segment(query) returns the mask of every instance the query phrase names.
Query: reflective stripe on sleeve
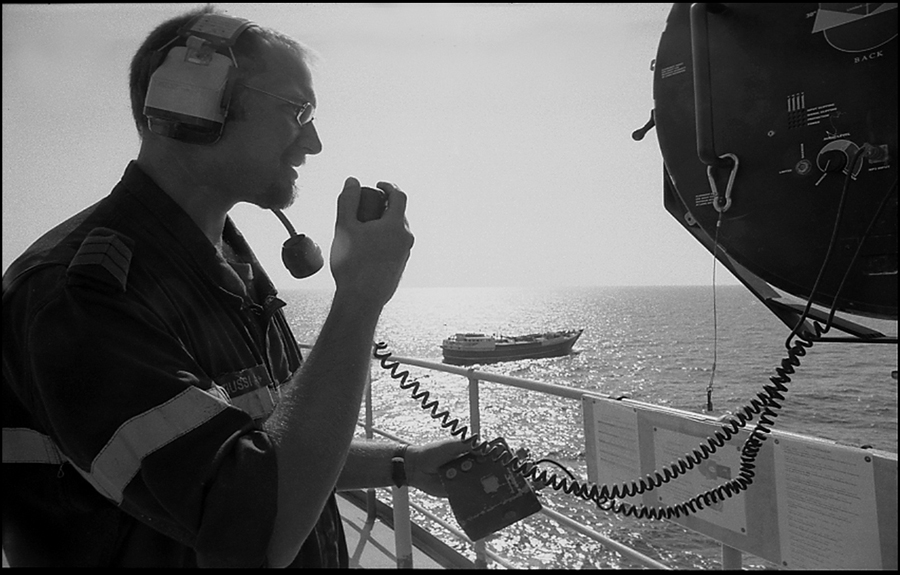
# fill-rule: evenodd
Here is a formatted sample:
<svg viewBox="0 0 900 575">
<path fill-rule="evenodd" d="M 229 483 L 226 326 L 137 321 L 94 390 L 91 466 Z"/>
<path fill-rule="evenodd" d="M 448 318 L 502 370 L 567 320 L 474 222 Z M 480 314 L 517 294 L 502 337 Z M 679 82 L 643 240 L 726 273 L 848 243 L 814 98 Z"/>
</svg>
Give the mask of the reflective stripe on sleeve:
<svg viewBox="0 0 900 575">
<path fill-rule="evenodd" d="M 76 470 L 103 495 L 117 503 L 121 503 L 125 487 L 138 472 L 143 458 L 210 420 L 229 407 L 228 403 L 209 393 L 195 387 L 189 387 L 165 403 L 132 418 L 121 425 L 92 462 L 90 472 L 86 472 L 74 465 Z M 3 428 L 3 463 L 37 463 L 58 464 L 68 460 L 60 451 L 50 437 L 33 430 L 24 428 Z"/>
<path fill-rule="evenodd" d="M 210 420 L 230 406 L 197 387 L 189 387 L 172 399 L 125 422 L 117 431 L 92 462 L 89 479 L 100 492 L 117 503 L 122 501 L 124 489 L 138 471 L 143 458 Z"/>
</svg>

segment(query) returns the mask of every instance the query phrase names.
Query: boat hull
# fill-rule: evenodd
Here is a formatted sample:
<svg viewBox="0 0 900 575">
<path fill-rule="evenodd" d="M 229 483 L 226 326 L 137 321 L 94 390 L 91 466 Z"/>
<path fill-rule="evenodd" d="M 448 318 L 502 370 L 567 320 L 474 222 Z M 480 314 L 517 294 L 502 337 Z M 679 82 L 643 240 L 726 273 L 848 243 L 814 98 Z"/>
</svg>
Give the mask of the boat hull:
<svg viewBox="0 0 900 575">
<path fill-rule="evenodd" d="M 456 349 L 442 345 L 444 363 L 455 365 L 467 365 L 493 363 L 526 359 L 532 359 L 563 356 L 569 354 L 581 334 L 580 330 L 574 335 L 552 342 L 544 344 L 539 342 L 529 343 L 499 344 L 489 350 Z"/>
</svg>

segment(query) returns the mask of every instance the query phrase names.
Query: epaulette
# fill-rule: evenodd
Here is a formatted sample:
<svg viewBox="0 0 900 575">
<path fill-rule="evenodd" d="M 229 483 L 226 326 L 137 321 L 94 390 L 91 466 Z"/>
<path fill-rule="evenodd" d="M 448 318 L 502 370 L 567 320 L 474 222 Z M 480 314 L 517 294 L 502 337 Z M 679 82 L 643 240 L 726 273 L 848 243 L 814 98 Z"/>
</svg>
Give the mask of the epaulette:
<svg viewBox="0 0 900 575">
<path fill-rule="evenodd" d="M 67 269 L 67 285 L 86 285 L 115 292 L 125 292 L 128 273 L 132 256 L 133 240 L 108 228 L 98 227 L 91 231 L 80 246 Z"/>
</svg>

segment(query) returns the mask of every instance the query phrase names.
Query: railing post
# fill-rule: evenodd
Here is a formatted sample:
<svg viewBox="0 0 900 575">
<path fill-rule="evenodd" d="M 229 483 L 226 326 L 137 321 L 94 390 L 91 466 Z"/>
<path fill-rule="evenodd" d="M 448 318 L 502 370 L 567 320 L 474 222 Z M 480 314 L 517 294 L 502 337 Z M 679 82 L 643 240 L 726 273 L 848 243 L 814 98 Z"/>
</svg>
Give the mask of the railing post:
<svg viewBox="0 0 900 575">
<path fill-rule="evenodd" d="M 722 570 L 727 570 L 729 571 L 742 569 L 742 551 L 724 544 L 722 544 Z"/>
<path fill-rule="evenodd" d="M 365 392 L 365 423 L 364 427 L 365 431 L 366 439 L 370 440 L 374 438 L 373 428 L 374 426 L 374 422 L 372 398 L 372 388 L 371 366 L 370 364 Z"/>
<path fill-rule="evenodd" d="M 366 509 L 367 515 L 365 523 L 360 535 L 356 549 L 350 559 L 351 566 L 359 566 L 359 561 L 365 547 L 368 542 L 377 517 L 376 508 L 377 499 L 375 489 L 371 488 L 366 490 Z M 364 424 L 365 434 L 368 441 L 374 438 L 374 425 L 372 403 L 372 393 L 371 388 L 372 380 L 370 368 L 367 378 L 367 382 L 365 392 L 365 403 Z"/>
<path fill-rule="evenodd" d="M 479 381 L 474 375 L 474 369 L 469 368 L 468 373 L 469 410 L 470 414 L 470 425 L 471 435 L 480 434 L 480 413 L 479 390 Z M 487 562 L 486 545 L 483 539 L 474 542 L 474 549 L 476 556 L 475 564 L 477 569 L 487 569 Z"/>
<path fill-rule="evenodd" d="M 398 569 L 413 569 L 413 560 L 410 513 L 409 496 L 408 487 L 392 487 L 392 503 L 393 511 L 396 560 Z"/>
<path fill-rule="evenodd" d="M 469 371 L 468 382 L 470 421 L 470 429 L 472 430 L 472 434 L 480 434 L 480 416 L 479 393 L 479 380 L 472 374 L 474 370 L 470 369 Z"/>
</svg>

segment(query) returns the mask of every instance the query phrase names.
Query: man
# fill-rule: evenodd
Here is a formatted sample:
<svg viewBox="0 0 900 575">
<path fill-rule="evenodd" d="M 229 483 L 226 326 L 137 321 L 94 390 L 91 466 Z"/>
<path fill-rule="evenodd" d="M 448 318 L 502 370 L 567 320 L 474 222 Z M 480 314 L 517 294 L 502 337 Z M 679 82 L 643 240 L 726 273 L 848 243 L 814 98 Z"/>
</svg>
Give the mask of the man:
<svg viewBox="0 0 900 575">
<path fill-rule="evenodd" d="M 291 205 L 296 168 L 323 149 L 312 121 L 316 101 L 303 47 L 279 33 L 203 10 L 167 21 L 152 32 L 133 58 L 131 74 L 132 107 L 142 140 L 140 152 L 109 196 L 42 236 L 3 276 L 3 547 L 11 565 L 347 567 L 347 554 L 334 490 L 404 483 L 444 497 L 436 468 L 468 450 L 460 441 L 449 441 L 409 448 L 352 439 L 368 371 L 374 331 L 382 309 L 396 289 L 414 241 L 405 220 L 406 195 L 393 184 L 379 183 L 389 205 L 380 219 L 363 223 L 356 219 L 360 183 L 348 177 L 340 194 L 330 266 L 336 287 L 331 310 L 308 357 L 303 361 L 270 281 L 227 213 L 239 201 L 275 209 Z M 222 82 L 203 79 L 220 73 Z M 201 109 L 213 100 L 215 111 Z"/>
</svg>

